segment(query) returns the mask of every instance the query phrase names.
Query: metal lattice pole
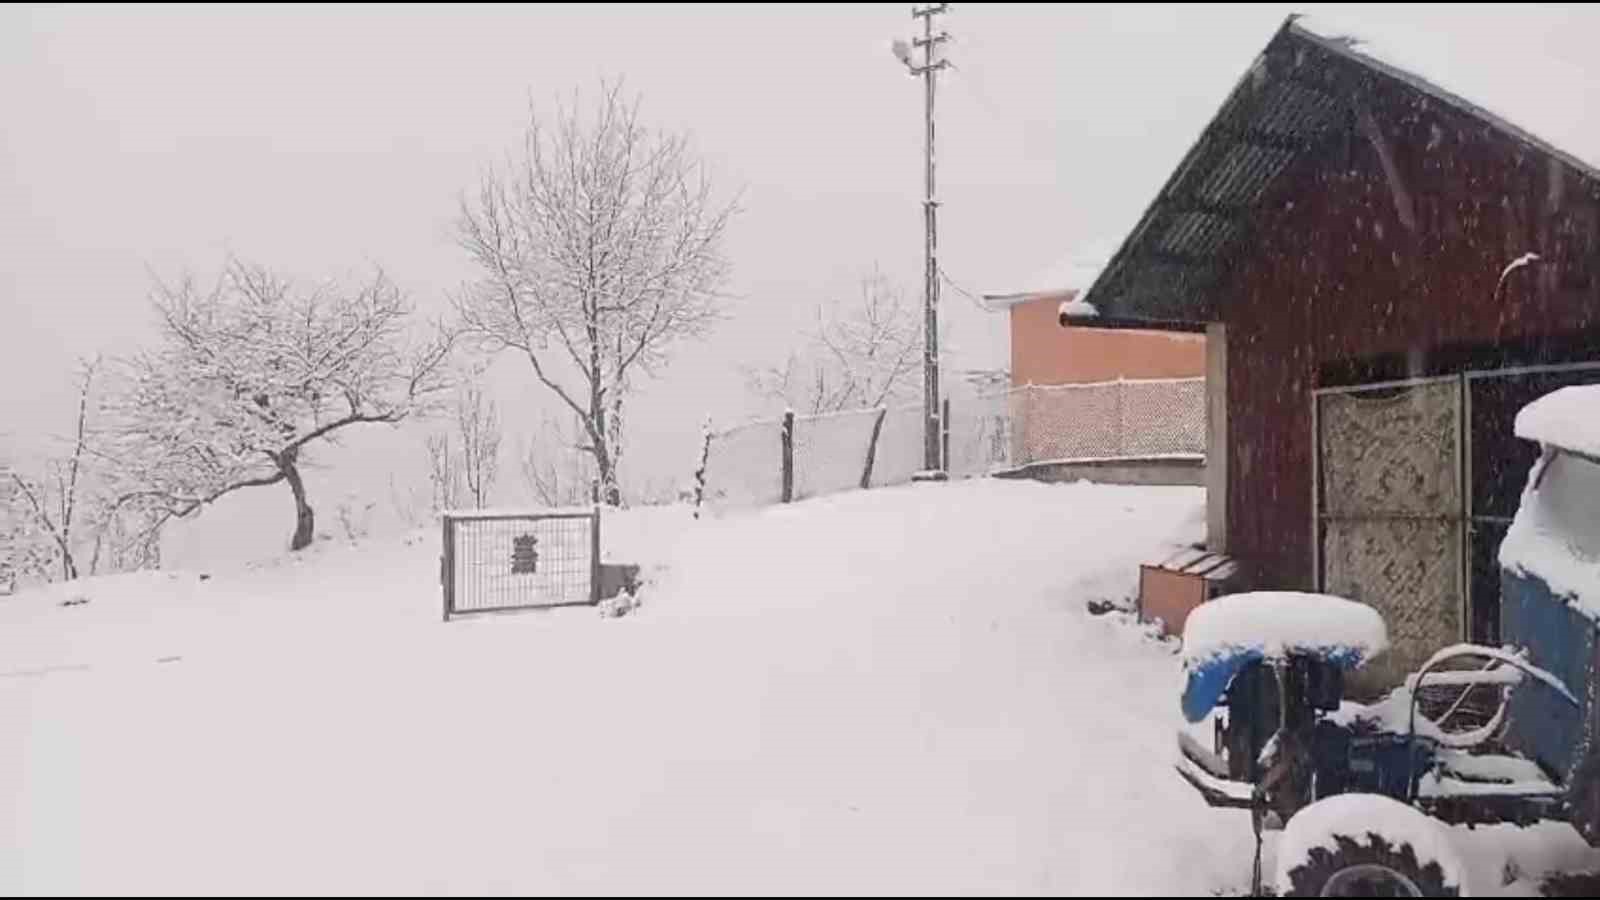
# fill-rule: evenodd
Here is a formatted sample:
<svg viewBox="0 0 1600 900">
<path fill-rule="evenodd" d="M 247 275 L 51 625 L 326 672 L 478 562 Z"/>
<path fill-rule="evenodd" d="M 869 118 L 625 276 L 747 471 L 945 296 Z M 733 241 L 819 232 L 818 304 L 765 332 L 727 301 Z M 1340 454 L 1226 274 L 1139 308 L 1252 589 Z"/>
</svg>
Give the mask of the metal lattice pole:
<svg viewBox="0 0 1600 900">
<path fill-rule="evenodd" d="M 933 30 L 934 18 L 948 11 L 948 3 L 937 3 L 912 8 L 912 16 L 923 21 L 922 35 L 913 39 L 912 46 L 922 51 L 921 65 L 914 63 L 910 55 L 897 48 L 896 52 L 912 74 L 923 78 L 925 102 L 925 195 L 924 199 L 925 255 L 924 460 L 924 468 L 931 478 L 943 478 L 946 463 L 944 459 L 940 407 L 938 324 L 939 269 L 937 259 L 937 210 L 935 168 L 935 99 L 937 72 L 949 66 L 947 59 L 936 59 L 938 45 L 950 40 L 946 32 Z"/>
</svg>

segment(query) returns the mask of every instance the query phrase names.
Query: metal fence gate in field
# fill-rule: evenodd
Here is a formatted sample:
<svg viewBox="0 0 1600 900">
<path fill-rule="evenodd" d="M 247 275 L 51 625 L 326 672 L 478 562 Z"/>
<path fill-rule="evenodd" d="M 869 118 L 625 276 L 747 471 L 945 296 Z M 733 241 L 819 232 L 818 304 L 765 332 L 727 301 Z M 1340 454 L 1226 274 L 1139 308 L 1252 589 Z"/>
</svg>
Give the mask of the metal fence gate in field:
<svg viewBox="0 0 1600 900">
<path fill-rule="evenodd" d="M 441 578 L 445 620 L 464 614 L 599 603 L 600 529 L 598 509 L 504 513 L 475 511 L 445 513 L 442 520 Z"/>
</svg>

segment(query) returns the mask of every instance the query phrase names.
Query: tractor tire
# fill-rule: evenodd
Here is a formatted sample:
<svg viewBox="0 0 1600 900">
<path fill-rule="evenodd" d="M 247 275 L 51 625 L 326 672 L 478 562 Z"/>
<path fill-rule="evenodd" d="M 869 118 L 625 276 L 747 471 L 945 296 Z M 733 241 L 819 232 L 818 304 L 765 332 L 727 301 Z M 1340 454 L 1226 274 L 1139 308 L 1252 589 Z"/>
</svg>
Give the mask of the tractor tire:
<svg viewBox="0 0 1600 900">
<path fill-rule="evenodd" d="M 1344 795 L 1317 802 L 1291 819 L 1280 844 L 1280 856 L 1276 886 L 1280 897 L 1457 897 L 1465 895 L 1460 880 L 1461 867 L 1450 851 L 1443 827 L 1414 809 L 1385 797 L 1366 795 Z M 1321 807 L 1335 815 L 1306 815 Z"/>
</svg>

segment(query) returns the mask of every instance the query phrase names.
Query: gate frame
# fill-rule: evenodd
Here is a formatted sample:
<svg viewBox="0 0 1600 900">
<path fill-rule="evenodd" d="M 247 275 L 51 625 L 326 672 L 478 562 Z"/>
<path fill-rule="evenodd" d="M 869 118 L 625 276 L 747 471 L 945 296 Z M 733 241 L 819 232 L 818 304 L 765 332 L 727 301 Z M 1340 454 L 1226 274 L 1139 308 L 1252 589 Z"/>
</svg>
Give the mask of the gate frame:
<svg viewBox="0 0 1600 900">
<path fill-rule="evenodd" d="M 571 509 L 519 512 L 447 511 L 441 514 L 442 539 L 440 561 L 440 580 L 443 598 L 443 621 L 448 622 L 455 616 L 543 609 L 564 605 L 599 605 L 601 598 L 600 522 L 600 508 L 597 504 L 592 509 L 581 511 Z M 464 521 L 499 521 L 518 520 L 531 522 L 560 519 L 591 519 L 590 535 L 591 569 L 590 599 L 586 604 L 536 604 L 460 609 L 455 606 L 456 557 L 454 541 L 457 523 Z"/>
<path fill-rule="evenodd" d="M 1466 480 L 1465 466 L 1470 457 L 1464 446 L 1467 436 L 1466 378 L 1462 373 L 1445 375 L 1419 376 L 1361 384 L 1320 387 L 1311 389 L 1311 461 L 1312 465 L 1311 532 L 1313 588 L 1317 591 L 1325 591 L 1322 539 L 1322 451 L 1320 402 L 1325 396 L 1446 383 L 1455 384 L 1457 417 L 1453 467 L 1461 510 L 1455 515 L 1460 526 L 1460 553 L 1456 574 L 1461 631 L 1460 640 L 1466 640 L 1470 630 L 1470 618 L 1468 534 L 1470 500 L 1465 496 L 1471 482 Z"/>
<path fill-rule="evenodd" d="M 1322 535 L 1322 484 L 1320 400 L 1323 396 L 1449 382 L 1456 382 L 1458 395 L 1458 414 L 1455 470 L 1461 507 L 1460 566 L 1457 574 L 1461 604 L 1462 640 L 1469 640 L 1475 600 L 1472 587 L 1472 535 L 1475 516 L 1472 471 L 1472 384 L 1493 378 L 1581 371 L 1600 371 L 1600 360 L 1575 362 L 1519 365 L 1488 369 L 1482 368 L 1465 369 L 1451 374 L 1403 378 L 1361 384 L 1321 387 L 1311 389 L 1312 471 L 1311 526 L 1312 564 L 1315 590 L 1324 590 Z"/>
</svg>

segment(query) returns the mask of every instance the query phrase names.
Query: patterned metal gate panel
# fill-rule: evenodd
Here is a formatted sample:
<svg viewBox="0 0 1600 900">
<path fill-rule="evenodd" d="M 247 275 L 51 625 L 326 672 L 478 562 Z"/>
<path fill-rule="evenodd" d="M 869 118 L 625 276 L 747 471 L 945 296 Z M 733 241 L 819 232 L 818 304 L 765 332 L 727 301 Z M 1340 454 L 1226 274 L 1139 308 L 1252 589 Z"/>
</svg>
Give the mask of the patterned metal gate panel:
<svg viewBox="0 0 1600 900">
<path fill-rule="evenodd" d="M 600 583 L 599 513 L 595 510 L 516 513 L 453 512 L 443 515 L 441 570 L 445 620 L 463 614 L 598 603 Z"/>
<path fill-rule="evenodd" d="M 1321 589 L 1370 604 L 1383 614 L 1390 631 L 1391 650 L 1369 670 L 1359 686 L 1374 689 L 1395 685 L 1440 648 L 1464 639 L 1464 504 L 1461 477 L 1461 380 L 1449 378 L 1416 380 L 1391 385 L 1321 390 L 1314 397 L 1318 447 L 1318 542 Z"/>
</svg>

